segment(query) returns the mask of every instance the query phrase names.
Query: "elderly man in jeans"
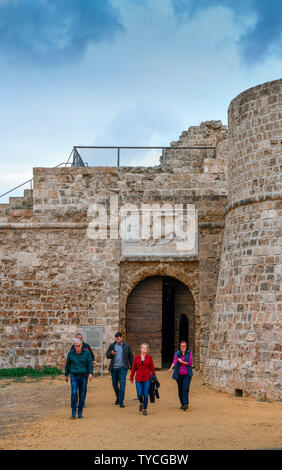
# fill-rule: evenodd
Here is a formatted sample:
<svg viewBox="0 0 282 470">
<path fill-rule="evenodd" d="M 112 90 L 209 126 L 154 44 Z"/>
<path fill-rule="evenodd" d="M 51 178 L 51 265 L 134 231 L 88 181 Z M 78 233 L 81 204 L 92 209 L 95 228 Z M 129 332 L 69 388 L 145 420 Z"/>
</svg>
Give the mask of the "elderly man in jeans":
<svg viewBox="0 0 282 470">
<path fill-rule="evenodd" d="M 93 352 L 89 344 L 88 344 L 83 341 L 83 337 L 81 333 L 77 333 L 75 336 L 75 338 L 80 339 L 82 343 L 82 349 L 90 350 L 88 351 L 90 352 L 93 362 L 93 366 L 96 366 L 97 364 L 95 361 L 95 357 Z M 71 351 L 75 351 L 74 343 L 71 348 Z M 87 383 L 86 385 L 86 394 L 87 392 Z M 86 403 L 84 403 L 84 408 L 86 407 Z"/>
<path fill-rule="evenodd" d="M 72 413 L 71 418 L 76 418 L 76 409 L 78 409 L 78 418 L 82 418 L 82 412 L 85 400 L 88 377 L 91 381 L 93 377 L 93 360 L 89 350 L 83 349 L 81 340 L 75 337 L 74 346 L 75 351 L 70 350 L 67 357 L 65 368 L 65 381 L 68 382 L 68 376 L 70 373 L 71 385 L 71 403 Z M 78 401 L 78 407 L 77 406 Z"/>
<path fill-rule="evenodd" d="M 109 368 L 112 376 L 112 383 L 116 396 L 116 400 L 115 405 L 119 405 L 121 409 L 124 408 L 124 401 L 126 381 L 127 372 L 130 364 L 131 367 L 133 363 L 133 355 L 129 344 L 123 341 L 122 334 L 119 332 L 115 334 L 115 342 L 110 345 L 106 353 L 106 357 L 111 360 Z"/>
</svg>

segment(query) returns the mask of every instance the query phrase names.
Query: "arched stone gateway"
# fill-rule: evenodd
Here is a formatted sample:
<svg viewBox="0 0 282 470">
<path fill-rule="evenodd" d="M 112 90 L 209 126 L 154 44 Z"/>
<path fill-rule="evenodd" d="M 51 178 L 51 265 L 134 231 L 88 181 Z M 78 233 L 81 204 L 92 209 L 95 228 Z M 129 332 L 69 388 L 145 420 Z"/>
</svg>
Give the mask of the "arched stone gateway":
<svg viewBox="0 0 282 470">
<path fill-rule="evenodd" d="M 188 338 L 188 322 L 189 324 L 189 347 L 195 359 L 195 303 L 190 290 L 181 281 L 169 276 L 149 276 L 138 283 L 128 295 L 126 307 L 126 337 L 132 348 L 134 354 L 137 354 L 139 345 L 143 342 L 149 343 L 156 367 L 168 367 L 172 362 L 174 351 L 179 347 L 180 335 L 184 336 Z M 182 320 L 186 317 L 186 323 Z"/>
</svg>

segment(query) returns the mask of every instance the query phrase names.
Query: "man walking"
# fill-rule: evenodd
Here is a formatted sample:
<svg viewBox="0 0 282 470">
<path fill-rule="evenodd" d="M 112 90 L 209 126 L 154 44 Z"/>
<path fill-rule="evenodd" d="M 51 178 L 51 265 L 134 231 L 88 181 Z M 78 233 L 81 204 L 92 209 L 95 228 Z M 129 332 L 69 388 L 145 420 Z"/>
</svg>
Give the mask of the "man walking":
<svg viewBox="0 0 282 470">
<path fill-rule="evenodd" d="M 133 355 L 130 347 L 128 343 L 124 342 L 121 332 L 115 333 L 115 342 L 110 345 L 106 353 L 106 357 L 111 360 L 109 370 L 112 376 L 112 383 L 116 396 L 116 400 L 115 405 L 118 405 L 122 408 L 124 408 L 124 401 L 126 381 L 126 377 L 129 366 L 129 363 L 131 367 L 133 363 Z"/>
<path fill-rule="evenodd" d="M 82 341 L 76 337 L 74 340 L 74 345 L 75 351 L 70 350 L 68 354 L 65 366 L 65 381 L 68 382 L 68 376 L 70 373 L 71 387 L 71 403 L 72 413 L 71 418 L 76 418 L 76 410 L 78 407 L 78 418 L 82 418 L 82 412 L 84 404 L 88 377 L 91 381 L 93 377 L 93 361 L 90 352 L 87 350 L 82 348 Z"/>
<path fill-rule="evenodd" d="M 75 336 L 75 338 L 80 339 L 82 343 L 82 349 L 90 350 L 88 351 L 90 352 L 93 362 L 94 367 L 96 365 L 97 365 L 95 361 L 95 357 L 93 352 L 89 344 L 88 344 L 83 341 L 83 337 L 81 333 L 77 333 Z M 74 343 L 71 348 L 72 351 L 75 351 Z"/>
<path fill-rule="evenodd" d="M 93 364 L 93 366 L 96 366 L 97 364 L 95 361 L 95 357 L 93 352 L 89 344 L 88 344 L 83 341 L 83 337 L 81 333 L 77 333 L 75 336 L 75 338 L 80 339 L 82 343 L 82 349 L 88 350 L 90 353 L 92 358 Z M 74 343 L 71 347 L 71 351 L 75 351 Z M 86 401 L 87 385 L 87 384 L 86 383 L 85 399 Z M 86 403 L 84 401 L 84 408 L 86 407 Z"/>
</svg>

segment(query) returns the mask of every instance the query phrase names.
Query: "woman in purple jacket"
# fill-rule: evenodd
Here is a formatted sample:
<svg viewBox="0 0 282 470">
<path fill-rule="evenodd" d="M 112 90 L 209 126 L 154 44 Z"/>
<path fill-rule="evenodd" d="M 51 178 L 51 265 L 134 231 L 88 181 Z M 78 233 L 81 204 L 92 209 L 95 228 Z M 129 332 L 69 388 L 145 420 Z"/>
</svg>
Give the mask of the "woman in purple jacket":
<svg viewBox="0 0 282 470">
<path fill-rule="evenodd" d="M 180 350 L 175 353 L 173 361 L 170 368 L 167 372 L 172 373 L 172 369 L 174 368 L 173 376 L 171 377 L 177 381 L 179 398 L 181 405 L 180 409 L 187 411 L 189 404 L 189 389 L 192 376 L 193 375 L 192 368 L 193 359 L 192 354 L 188 349 L 188 345 L 186 341 L 180 341 Z"/>
</svg>

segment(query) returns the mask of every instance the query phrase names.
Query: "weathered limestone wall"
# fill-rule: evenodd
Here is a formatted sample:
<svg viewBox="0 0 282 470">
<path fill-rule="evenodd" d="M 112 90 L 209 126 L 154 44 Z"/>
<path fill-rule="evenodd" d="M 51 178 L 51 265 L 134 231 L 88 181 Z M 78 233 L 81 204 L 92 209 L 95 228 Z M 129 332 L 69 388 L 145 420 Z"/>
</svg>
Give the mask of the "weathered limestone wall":
<svg viewBox="0 0 282 470">
<path fill-rule="evenodd" d="M 215 308 L 210 327 L 210 335 L 209 346 L 204 369 L 204 381 L 223 391 L 233 392 L 240 388 L 246 394 L 274 399 L 281 398 L 282 377 L 281 328 L 281 172 L 282 136 L 282 79 L 252 88 L 241 94 L 232 101 L 229 110 L 229 128 L 228 195 L 229 204 L 226 213 L 225 229 Z"/>
<path fill-rule="evenodd" d="M 200 159 L 191 152 L 194 167 L 194 171 L 187 171 L 187 161 L 182 161 L 185 171 L 181 172 L 181 157 L 177 158 L 174 169 L 172 158 L 164 167 L 140 168 L 111 168 L 107 167 L 71 168 L 34 168 L 33 195 L 32 207 L 28 207 L 29 213 L 14 213 L 13 201 L 3 209 L 0 224 L 0 259 L 1 263 L 0 320 L 1 346 L 0 367 L 21 366 L 63 365 L 66 353 L 71 343 L 75 332 L 85 326 L 97 325 L 104 326 L 104 351 L 117 330 L 125 328 L 125 309 L 127 296 L 136 284 L 145 277 L 158 274 L 175 276 L 189 287 L 194 297 L 196 313 L 196 335 L 197 367 L 203 367 L 207 346 L 210 318 L 215 298 L 224 223 L 224 211 L 227 200 L 224 165 L 209 158 Z M 120 240 L 108 238 L 99 240 L 91 239 L 88 229 L 93 215 L 87 211 L 94 202 L 102 203 L 109 213 L 111 196 L 118 196 L 118 204 L 132 203 L 138 206 L 145 203 L 195 204 L 198 211 L 199 231 L 199 255 L 191 258 L 125 258 L 121 256 Z M 26 211 L 25 207 L 15 210 Z"/>
<path fill-rule="evenodd" d="M 80 330 L 82 325 L 104 325 L 106 329 L 105 334 L 107 338 L 118 326 L 119 304 L 119 271 L 117 261 L 120 247 L 110 240 L 93 242 L 87 238 L 84 229 L 25 229 L 19 228 L 12 230 L 5 230 L 0 234 L 6 236 L 5 245 L 1 247 L 1 352 L 0 367 L 21 366 L 63 365 L 65 354 L 76 332 Z M 92 260 L 95 252 L 95 262 Z"/>
</svg>

